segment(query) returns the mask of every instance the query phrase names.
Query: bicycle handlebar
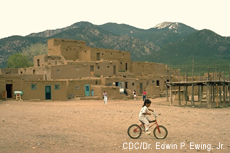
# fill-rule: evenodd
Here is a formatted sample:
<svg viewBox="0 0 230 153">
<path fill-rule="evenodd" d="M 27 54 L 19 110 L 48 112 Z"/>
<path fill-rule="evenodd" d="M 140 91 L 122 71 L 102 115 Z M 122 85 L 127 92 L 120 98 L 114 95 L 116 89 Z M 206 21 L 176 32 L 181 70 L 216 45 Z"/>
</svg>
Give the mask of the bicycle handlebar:
<svg viewBox="0 0 230 153">
<path fill-rule="evenodd" d="M 156 118 L 157 118 L 157 114 L 154 110 L 152 113 L 155 117 Z"/>
</svg>

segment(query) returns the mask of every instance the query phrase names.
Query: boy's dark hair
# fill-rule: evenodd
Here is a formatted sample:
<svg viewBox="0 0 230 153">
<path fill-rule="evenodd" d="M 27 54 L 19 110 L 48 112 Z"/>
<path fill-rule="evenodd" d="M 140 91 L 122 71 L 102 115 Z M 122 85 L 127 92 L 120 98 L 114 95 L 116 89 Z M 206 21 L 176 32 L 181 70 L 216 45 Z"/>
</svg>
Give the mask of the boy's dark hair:
<svg viewBox="0 0 230 153">
<path fill-rule="evenodd" d="M 144 102 L 143 106 L 142 106 L 143 108 L 146 104 L 150 104 L 152 102 L 148 99 L 147 98 Z"/>
</svg>

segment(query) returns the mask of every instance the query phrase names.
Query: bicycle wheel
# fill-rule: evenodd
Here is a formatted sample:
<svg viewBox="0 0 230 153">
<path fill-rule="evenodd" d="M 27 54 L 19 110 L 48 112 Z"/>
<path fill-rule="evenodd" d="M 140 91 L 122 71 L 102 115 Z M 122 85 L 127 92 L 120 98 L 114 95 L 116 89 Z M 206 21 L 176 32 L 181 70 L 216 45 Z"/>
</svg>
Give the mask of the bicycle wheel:
<svg viewBox="0 0 230 153">
<path fill-rule="evenodd" d="M 132 125 L 128 128 L 127 132 L 130 138 L 135 139 L 139 138 L 141 136 L 142 132 L 142 129 L 138 126 L 140 125 L 134 124 Z"/>
<path fill-rule="evenodd" d="M 156 126 L 153 131 L 154 136 L 158 139 L 163 139 L 167 137 L 168 132 L 166 128 L 164 126 L 160 125 L 159 124 L 158 128 Z M 159 128 L 159 131 L 158 129 Z"/>
</svg>

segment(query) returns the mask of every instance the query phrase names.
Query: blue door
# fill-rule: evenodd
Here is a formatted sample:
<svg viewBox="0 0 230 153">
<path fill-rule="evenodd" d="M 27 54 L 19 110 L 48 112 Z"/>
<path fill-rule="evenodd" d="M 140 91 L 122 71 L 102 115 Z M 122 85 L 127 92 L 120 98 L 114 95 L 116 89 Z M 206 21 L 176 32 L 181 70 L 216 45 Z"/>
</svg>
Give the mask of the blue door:
<svg viewBox="0 0 230 153">
<path fill-rule="evenodd" d="M 89 85 L 85 85 L 85 96 L 90 96 L 90 86 Z"/>
<path fill-rule="evenodd" d="M 51 86 L 45 86 L 45 99 L 47 100 L 51 100 Z"/>
</svg>

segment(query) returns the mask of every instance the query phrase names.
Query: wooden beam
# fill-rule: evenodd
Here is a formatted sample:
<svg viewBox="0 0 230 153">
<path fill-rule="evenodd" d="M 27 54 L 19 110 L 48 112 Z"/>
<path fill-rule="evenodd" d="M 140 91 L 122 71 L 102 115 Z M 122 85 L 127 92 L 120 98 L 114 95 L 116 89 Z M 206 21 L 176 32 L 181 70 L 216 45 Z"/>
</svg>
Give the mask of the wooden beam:
<svg viewBox="0 0 230 153">
<path fill-rule="evenodd" d="M 178 94 L 179 98 L 178 96 L 179 102 L 180 107 L 181 106 L 181 102 L 180 95 L 180 84 L 179 86 L 179 90 Z"/>
</svg>

